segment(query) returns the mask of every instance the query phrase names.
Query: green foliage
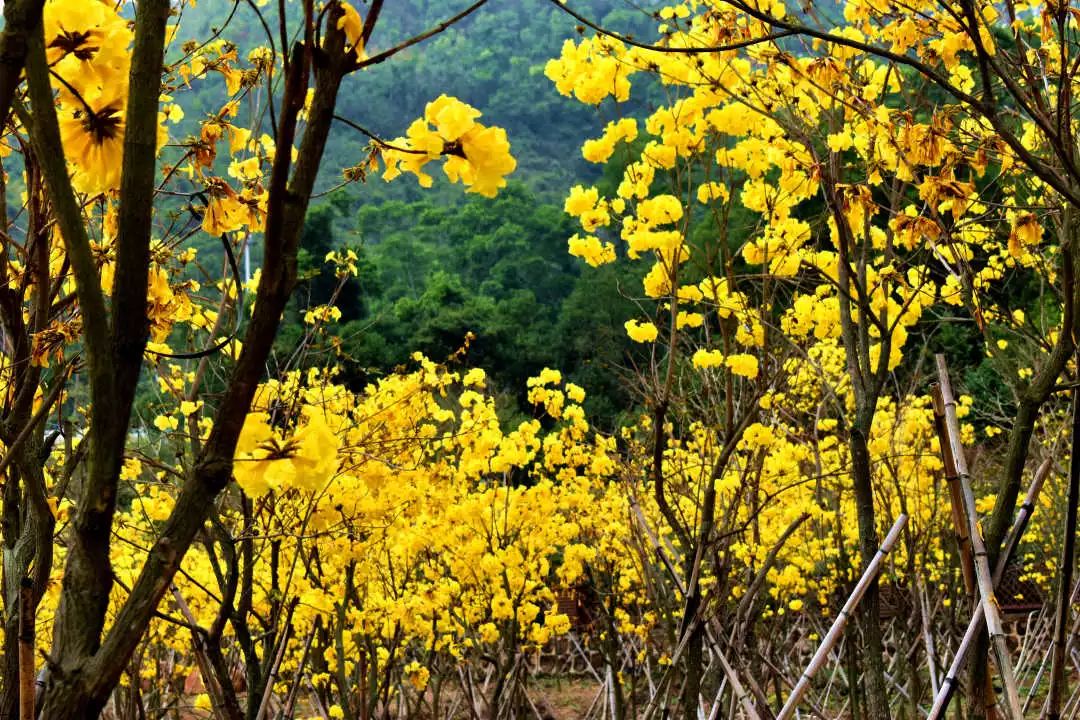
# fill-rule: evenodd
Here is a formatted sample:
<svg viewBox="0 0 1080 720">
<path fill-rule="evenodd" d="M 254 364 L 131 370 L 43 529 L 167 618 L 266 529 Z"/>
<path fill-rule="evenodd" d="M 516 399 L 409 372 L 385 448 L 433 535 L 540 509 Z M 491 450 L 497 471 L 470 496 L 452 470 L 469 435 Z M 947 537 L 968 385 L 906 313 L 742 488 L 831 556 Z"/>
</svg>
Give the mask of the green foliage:
<svg viewBox="0 0 1080 720">
<path fill-rule="evenodd" d="M 398 200 L 363 207 L 351 221 L 329 204 L 312 209 L 308 216 L 299 268 L 302 282 L 278 341 L 279 357 L 287 357 L 308 331 L 297 308 L 335 299 L 343 317 L 333 333 L 341 338 L 340 351 L 347 382 L 356 386 L 405 361 L 416 350 L 438 359 L 451 357 L 472 333 L 467 362 L 487 370 L 493 389 L 503 394 L 506 413 L 529 410 L 524 400 L 525 381 L 546 366 L 560 368 L 571 378 L 590 389 L 589 409 L 605 420 L 612 420 L 630 404 L 618 368 L 627 365 L 630 345 L 621 325 L 637 312 L 627 293 L 640 287 L 640 278 L 626 275 L 626 267 L 586 268 L 567 253 L 566 243 L 573 226 L 559 207 L 541 202 L 523 184 L 513 183 L 495 199 L 476 198 L 457 206 L 441 206 L 428 200 L 409 203 Z M 358 237 L 359 276 L 341 284 L 323 260 L 327 251 L 342 245 L 342 229 L 347 228 Z"/>
</svg>

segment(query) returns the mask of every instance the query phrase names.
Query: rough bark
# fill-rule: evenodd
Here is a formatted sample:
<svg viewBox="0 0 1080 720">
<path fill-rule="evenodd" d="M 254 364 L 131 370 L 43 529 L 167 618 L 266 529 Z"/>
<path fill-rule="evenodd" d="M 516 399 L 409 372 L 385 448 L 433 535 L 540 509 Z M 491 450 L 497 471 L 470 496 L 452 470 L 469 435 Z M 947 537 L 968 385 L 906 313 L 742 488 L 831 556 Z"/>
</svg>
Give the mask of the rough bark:
<svg viewBox="0 0 1080 720">
<path fill-rule="evenodd" d="M 865 651 L 862 655 L 863 682 L 865 686 L 865 705 L 866 717 L 870 720 L 886 720 L 890 717 L 884 678 L 884 651 L 880 621 L 879 583 L 876 575 L 868 587 L 859 609 L 860 630 Z M 871 415 L 864 410 L 858 414 L 849 434 L 849 445 L 852 461 L 852 482 L 855 496 L 859 530 L 859 543 L 862 566 L 866 568 L 877 553 L 879 544 L 877 535 L 870 461 L 867 439 Z"/>
<path fill-rule="evenodd" d="M 48 507 L 44 474 L 42 469 L 44 440 L 42 419 L 58 398 L 66 379 L 65 371 L 55 373 L 52 389 L 36 411 L 33 407 L 35 395 L 41 387 L 43 369 L 31 361 L 32 335 L 48 324 L 50 308 L 49 245 L 50 231 L 45 223 L 46 203 L 32 153 L 28 153 L 26 167 L 28 207 L 27 211 L 26 246 L 31 286 L 7 284 L 0 291 L 0 319 L 14 369 L 9 400 L 0 423 L 0 437 L 6 447 L 2 463 L 8 473 L 3 492 L 3 592 L 5 612 L 4 627 L 3 693 L 0 697 L 0 717 L 13 719 L 18 715 L 19 687 L 18 676 L 17 609 L 20 599 L 28 600 L 35 610 L 44 592 L 52 566 L 53 554 L 52 536 L 54 519 Z M 8 255 L 6 246 L 0 259 L 0 274 L 6 274 Z M 0 216 L 6 220 L 6 204 L 0 204 Z M 25 302 L 28 298 L 31 312 L 24 317 Z M 0 193 L 7 191 L 0 182 Z M 29 593 L 23 586 L 29 582 Z"/>
<path fill-rule="evenodd" d="M 3 623 L 4 637 L 3 692 L 0 696 L 0 718 L 15 718 L 17 713 L 17 685 L 18 661 L 15 589 L 26 573 L 32 559 L 27 552 L 17 553 L 15 549 L 27 547 L 21 515 L 24 506 L 19 489 L 19 473 L 9 471 L 9 483 L 4 486 L 4 515 L 2 523 L 4 563 L 3 592 L 5 615 Z M 6 125 L 18 85 L 21 81 L 30 39 L 40 27 L 44 0 L 11 0 L 3 7 L 4 27 L 0 35 L 0 126 Z M 3 420 L 4 445 L 11 451 L 12 432 L 23 428 L 29 417 L 31 400 L 40 378 L 40 369 L 18 360 L 18 351 L 28 356 L 29 336 L 23 320 L 22 300 L 10 286 L 4 286 L 0 309 L 5 335 L 16 343 L 13 355 L 14 367 L 24 369 L 17 372 L 14 384 L 14 402 L 6 411 Z M 37 545 L 32 548 L 44 568 L 52 568 L 52 539 L 50 535 L 48 547 Z M 35 174 L 30 160 L 27 164 L 27 190 L 32 199 L 35 194 Z M 8 204 L 0 198 L 0 217 L 5 233 L 8 228 Z M 3 258 L 0 265 L 6 276 L 9 248 L 5 242 L 0 248 Z M 31 206 L 31 225 L 26 236 L 32 241 L 36 227 L 33 223 L 36 218 Z M 38 287 L 37 292 L 48 308 L 48 289 Z M 44 315 L 39 312 L 35 320 L 44 323 Z M 7 191 L 0 177 L 0 194 Z M 30 528 L 31 535 L 40 538 L 40 533 Z M 42 526 L 41 521 L 31 521 L 30 525 Z M 44 277 L 48 281 L 48 257 Z M 39 284 L 41 273 L 35 273 Z"/>
</svg>

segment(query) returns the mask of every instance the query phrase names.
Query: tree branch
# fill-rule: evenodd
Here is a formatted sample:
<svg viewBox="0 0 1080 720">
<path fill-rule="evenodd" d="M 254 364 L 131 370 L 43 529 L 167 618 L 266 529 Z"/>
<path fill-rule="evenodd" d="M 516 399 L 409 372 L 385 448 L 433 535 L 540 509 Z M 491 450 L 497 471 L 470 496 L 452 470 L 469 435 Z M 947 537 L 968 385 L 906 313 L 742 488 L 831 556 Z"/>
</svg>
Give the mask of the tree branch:
<svg viewBox="0 0 1080 720">
<path fill-rule="evenodd" d="M 5 125 L 22 75 L 28 51 L 28 39 L 39 29 L 45 0 L 9 0 L 4 6 L 5 27 L 0 36 L 0 128 Z"/>
<path fill-rule="evenodd" d="M 368 66 L 381 63 L 400 52 L 410 47 L 426 40 L 444 31 L 482 7 L 489 0 L 479 0 L 472 5 L 450 18 L 422 33 L 402 42 L 395 46 L 373 56 L 362 59 L 354 59 L 347 68 L 348 73 Z"/>
</svg>

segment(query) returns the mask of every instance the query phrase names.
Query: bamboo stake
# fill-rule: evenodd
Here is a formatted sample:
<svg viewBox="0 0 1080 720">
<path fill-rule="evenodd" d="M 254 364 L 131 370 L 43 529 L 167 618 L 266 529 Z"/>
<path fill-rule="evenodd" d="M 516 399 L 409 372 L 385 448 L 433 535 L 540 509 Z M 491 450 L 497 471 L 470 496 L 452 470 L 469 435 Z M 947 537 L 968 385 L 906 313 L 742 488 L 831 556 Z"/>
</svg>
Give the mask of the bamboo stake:
<svg viewBox="0 0 1080 720">
<path fill-rule="evenodd" d="M 886 556 L 891 550 L 908 519 L 907 514 L 901 514 L 889 531 L 874 557 L 870 562 L 803 673 L 796 684 L 784 705 L 776 716 L 776 720 L 787 720 L 793 716 L 801 699 L 808 689 L 813 677 L 825 663 L 829 655 L 842 633 L 850 617 L 871 583 L 879 572 Z"/>
<path fill-rule="evenodd" d="M 330 720 L 329 714 L 323 705 L 317 690 L 313 684 L 309 675 L 305 674 L 305 680 L 309 690 L 307 696 L 322 720 Z"/>
<path fill-rule="evenodd" d="M 229 717 L 225 711 L 225 691 L 220 685 L 204 646 L 204 638 L 201 636 L 197 620 L 175 584 L 171 584 L 170 589 L 177 605 L 186 620 L 190 625 L 190 632 L 192 639 L 193 654 L 204 686 L 212 702 L 213 714 L 214 718 L 224 718 Z"/>
<path fill-rule="evenodd" d="M 988 633 L 1005 694 L 1005 705 L 1006 717 L 1010 720 L 1023 720 L 1016 681 L 999 612 L 985 544 L 982 536 L 967 464 L 963 453 L 955 401 L 950 384 L 944 356 L 939 354 L 936 358 L 941 395 L 944 402 L 946 427 L 956 469 L 973 551 L 976 580 L 983 608 Z"/>
<path fill-rule="evenodd" d="M 287 696 L 285 706 L 282 712 L 282 717 L 287 718 L 293 717 L 293 712 L 301 684 L 301 680 L 304 675 L 312 645 L 315 637 L 320 626 L 321 617 L 317 617 L 306 639 L 299 664 L 295 671 L 297 676 L 293 683 Z"/>
<path fill-rule="evenodd" d="M 930 625 L 930 609 L 928 595 L 924 585 L 920 579 L 916 578 L 915 582 L 916 594 L 916 599 L 919 604 L 921 628 L 925 652 L 927 656 L 928 672 L 931 685 L 932 695 L 936 696 L 940 688 L 938 676 L 939 671 L 937 663 L 936 651 L 932 629 Z"/>
<path fill-rule="evenodd" d="M 641 528 L 646 535 L 658 556 L 663 563 L 680 594 L 685 597 L 686 591 L 671 560 L 665 552 L 656 535 L 651 528 L 640 506 L 635 499 L 631 499 L 631 506 L 635 513 Z M 671 554 L 675 554 L 673 548 L 668 547 Z"/>
<path fill-rule="evenodd" d="M 34 656 L 35 634 L 35 614 L 33 602 L 33 581 L 29 578 L 22 578 L 19 591 L 18 668 L 19 692 L 19 720 L 35 720 L 35 667 Z"/>
<path fill-rule="evenodd" d="M 955 537 L 960 555 L 961 568 L 965 589 L 969 597 L 973 597 L 975 592 L 975 579 L 971 544 L 968 526 L 964 519 L 963 503 L 960 491 L 953 447 L 949 441 L 945 412 L 945 404 L 940 384 L 935 383 L 931 389 L 931 396 L 935 427 L 944 466 L 944 475 L 950 499 L 950 507 Z"/>
<path fill-rule="evenodd" d="M 745 711 L 747 716 L 751 720 L 761 720 L 757 712 L 752 699 L 739 679 L 736 672 L 720 649 L 718 644 L 714 642 L 714 648 L 723 671 L 732 688 L 732 692 Z M 714 702 L 710 716 L 710 720 L 715 720 L 719 708 L 720 694 Z"/>
<path fill-rule="evenodd" d="M 980 603 L 976 608 L 943 682 L 928 716 L 928 720 L 940 720 L 945 717 L 945 713 L 958 685 L 959 674 L 976 637 L 983 629 L 985 617 L 984 606 Z M 1011 527 L 996 565 L 993 580 L 995 588 L 999 583 L 1033 512 L 1037 498 L 1052 466 L 1051 460 L 1047 459 L 1040 466 Z"/>
<path fill-rule="evenodd" d="M 1070 609 L 1069 596 L 1071 590 L 1074 563 L 1078 497 L 1080 493 L 1080 460 L 1076 457 L 1080 446 L 1080 391 L 1073 389 L 1073 398 L 1069 476 L 1067 496 L 1066 518 L 1062 540 L 1062 551 L 1056 596 L 1055 619 L 1053 638 L 1053 651 L 1046 717 L 1050 720 L 1060 720 L 1062 700 L 1067 683 L 1065 675 L 1066 637 Z"/>
<path fill-rule="evenodd" d="M 263 694 L 255 716 L 255 720 L 263 720 L 268 710 L 280 667 L 288 644 L 292 637 L 292 618 L 297 602 L 295 598 L 288 606 L 282 633 L 266 682 Z"/>
<path fill-rule="evenodd" d="M 1036 472 L 1031 486 L 1018 510 L 1017 517 L 1007 534 L 1003 543 L 1001 557 L 1009 559 L 1013 556 L 1034 510 L 1035 504 L 1045 481 L 1048 477 L 1053 465 L 1052 458 L 1047 458 L 1041 463 Z M 998 565 L 995 569 L 995 585 L 999 583 L 1006 567 L 999 560 Z"/>
<path fill-rule="evenodd" d="M 707 720 L 717 720 L 721 702 L 723 697 L 723 693 L 726 688 L 726 684 L 722 682 L 715 697 Z M 734 708 L 734 704 L 733 703 L 729 705 L 729 717 L 735 717 Z"/>
<path fill-rule="evenodd" d="M 606 670 L 606 678 L 608 693 L 608 701 L 610 705 L 611 716 L 614 720 L 616 716 L 615 688 L 614 687 L 615 681 L 614 672 L 612 667 L 609 663 Z"/>
<path fill-rule="evenodd" d="M 1041 682 L 1043 674 L 1046 668 L 1046 664 L 1049 659 L 1049 652 L 1045 653 L 1036 673 L 1029 692 L 1024 704 L 1023 710 L 1026 713 L 1035 696 Z"/>
<path fill-rule="evenodd" d="M 979 598 L 976 592 L 976 582 L 969 528 L 966 520 L 961 490 L 953 452 L 963 452 L 958 447 L 955 451 L 950 442 L 946 423 L 945 406 L 939 383 L 934 383 L 931 388 L 931 398 L 933 407 L 935 427 L 943 462 L 944 474 L 950 498 L 950 513 L 960 557 L 960 563 L 965 590 L 968 599 L 972 604 L 972 611 L 979 603 Z M 984 698 L 989 706 L 996 705 L 996 692 L 992 683 L 988 663 L 984 676 Z M 940 691 L 939 687 L 935 692 L 935 697 Z"/>
<path fill-rule="evenodd" d="M 583 659 L 585 663 L 585 667 L 597 682 L 601 684 L 602 680 L 592 664 L 587 654 L 577 639 L 574 633 L 570 633 L 568 636 L 571 641 L 573 646 Z"/>
</svg>

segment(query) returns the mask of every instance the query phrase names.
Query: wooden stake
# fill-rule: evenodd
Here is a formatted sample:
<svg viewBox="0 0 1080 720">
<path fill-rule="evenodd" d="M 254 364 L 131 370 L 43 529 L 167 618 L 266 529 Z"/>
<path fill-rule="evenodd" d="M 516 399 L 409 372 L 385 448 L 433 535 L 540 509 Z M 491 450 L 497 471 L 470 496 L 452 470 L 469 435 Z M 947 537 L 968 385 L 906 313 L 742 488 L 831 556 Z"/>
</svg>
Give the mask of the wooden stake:
<svg viewBox="0 0 1080 720">
<path fill-rule="evenodd" d="M 753 700 L 740 681 L 736 672 L 732 667 L 718 645 L 714 644 L 713 648 L 716 652 L 726 679 L 730 682 L 734 696 L 743 708 L 749 720 L 761 720 L 753 704 Z M 721 697 L 719 693 L 710 713 L 710 720 L 715 720 L 719 707 Z"/>
<path fill-rule="evenodd" d="M 784 705 L 776 716 L 776 720 L 787 720 L 795 714 L 798 705 L 808 689 L 813 677 L 825 663 L 830 653 L 842 634 L 849 619 L 871 583 L 880 570 L 886 556 L 891 550 L 908 519 L 907 514 L 901 514 L 897 519 L 864 572 L 815 653 L 806 669 L 796 684 Z"/>
<path fill-rule="evenodd" d="M 949 440 L 945 417 L 945 406 L 939 383 L 933 383 L 931 390 L 934 418 L 950 501 L 950 512 L 959 553 L 960 564 L 966 595 L 973 611 L 979 604 L 979 598 L 976 591 L 976 581 L 972 549 L 968 524 L 966 520 L 961 490 L 954 457 L 954 450 Z M 997 698 L 987 660 L 987 664 L 984 674 L 984 684 L 983 693 L 988 711 L 988 720 L 997 720 L 997 712 L 989 712 L 996 706 Z M 940 691 L 939 687 L 935 692 L 935 698 Z"/>
<path fill-rule="evenodd" d="M 928 670 L 932 693 L 935 697 L 940 689 L 936 653 L 933 634 L 930 624 L 930 610 L 928 598 L 924 584 L 917 578 L 914 583 L 916 592 L 916 600 L 919 604 L 922 635 L 926 653 Z"/>
<path fill-rule="evenodd" d="M 219 679 L 213 671 L 212 666 L 204 646 L 205 639 L 200 634 L 197 620 L 175 584 L 171 584 L 170 590 L 178 607 L 191 627 L 193 655 L 205 688 L 211 700 L 214 718 L 218 718 L 224 715 L 223 710 L 225 706 L 224 691 L 219 684 Z"/>
<path fill-rule="evenodd" d="M 297 604 L 297 599 L 295 598 L 289 604 L 282 632 L 266 682 L 266 686 L 255 716 L 255 720 L 263 720 L 266 716 L 274 691 L 274 687 L 287 645 L 292 638 L 293 627 L 292 620 L 293 613 Z"/>
</svg>

